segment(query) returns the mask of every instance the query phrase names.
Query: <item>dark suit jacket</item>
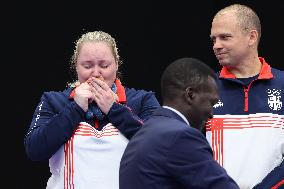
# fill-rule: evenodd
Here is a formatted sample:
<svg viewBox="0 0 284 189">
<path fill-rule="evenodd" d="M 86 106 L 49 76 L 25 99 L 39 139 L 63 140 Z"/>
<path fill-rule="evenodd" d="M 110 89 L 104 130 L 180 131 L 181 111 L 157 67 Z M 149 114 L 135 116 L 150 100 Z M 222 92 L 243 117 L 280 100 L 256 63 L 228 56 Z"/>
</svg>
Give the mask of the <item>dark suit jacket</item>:
<svg viewBox="0 0 284 189">
<path fill-rule="evenodd" d="M 207 189 L 238 189 L 237 184 L 228 176 L 226 172 L 213 158 L 211 149 L 204 135 L 198 130 L 187 125 L 183 119 L 177 113 L 165 108 L 160 108 L 156 110 L 151 118 L 145 122 L 144 126 L 137 132 L 129 142 L 121 161 L 119 177 L 120 185 L 120 189 Z"/>
</svg>

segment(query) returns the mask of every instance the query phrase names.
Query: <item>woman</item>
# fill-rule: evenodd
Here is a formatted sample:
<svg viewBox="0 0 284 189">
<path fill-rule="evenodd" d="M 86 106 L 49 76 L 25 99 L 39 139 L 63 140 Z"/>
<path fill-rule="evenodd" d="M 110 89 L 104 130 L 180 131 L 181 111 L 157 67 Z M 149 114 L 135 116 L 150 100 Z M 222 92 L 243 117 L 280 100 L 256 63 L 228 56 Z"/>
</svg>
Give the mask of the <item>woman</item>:
<svg viewBox="0 0 284 189">
<path fill-rule="evenodd" d="M 62 92 L 56 92 L 52 91 L 43 93 L 40 103 L 36 109 L 29 129 L 25 138 L 25 146 L 28 157 L 32 160 L 37 161 L 49 159 L 49 163 L 51 174 L 47 184 L 47 188 L 77 188 L 86 189 L 90 188 L 109 189 L 118 189 L 118 175 L 120 159 L 129 140 L 138 130 L 143 125 L 143 121 L 149 117 L 156 108 L 160 106 L 153 92 L 131 89 L 123 86 L 119 79 L 119 67 L 121 63 L 116 44 L 115 39 L 107 33 L 99 31 L 85 33 L 78 39 L 71 62 L 71 68 L 75 71 L 78 80 L 70 84 L 68 88 Z"/>
</svg>

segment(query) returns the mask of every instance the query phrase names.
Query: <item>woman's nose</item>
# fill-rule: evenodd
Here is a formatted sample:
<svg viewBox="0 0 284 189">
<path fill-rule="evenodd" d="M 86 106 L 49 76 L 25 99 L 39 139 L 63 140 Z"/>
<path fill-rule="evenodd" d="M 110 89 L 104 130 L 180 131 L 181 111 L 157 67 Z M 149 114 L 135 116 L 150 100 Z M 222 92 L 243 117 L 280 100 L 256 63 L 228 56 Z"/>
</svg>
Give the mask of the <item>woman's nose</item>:
<svg viewBox="0 0 284 189">
<path fill-rule="evenodd" d="M 92 70 L 92 76 L 97 77 L 97 78 L 101 76 L 101 71 L 98 67 L 94 67 Z"/>
</svg>

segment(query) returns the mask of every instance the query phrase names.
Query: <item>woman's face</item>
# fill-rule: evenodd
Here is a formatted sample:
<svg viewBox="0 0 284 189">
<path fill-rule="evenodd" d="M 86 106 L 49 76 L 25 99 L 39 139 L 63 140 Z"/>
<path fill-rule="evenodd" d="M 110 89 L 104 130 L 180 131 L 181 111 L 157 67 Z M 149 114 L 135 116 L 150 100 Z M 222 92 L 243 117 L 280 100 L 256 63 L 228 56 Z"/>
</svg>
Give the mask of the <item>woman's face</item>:
<svg viewBox="0 0 284 189">
<path fill-rule="evenodd" d="M 110 88 L 114 82 L 116 78 L 116 74 L 118 69 L 118 63 L 117 63 L 110 47 L 104 42 L 83 42 L 79 50 L 78 56 L 76 64 L 76 70 L 79 81 L 82 83 L 86 81 L 91 77 L 101 78 L 101 76 L 108 85 Z"/>
</svg>

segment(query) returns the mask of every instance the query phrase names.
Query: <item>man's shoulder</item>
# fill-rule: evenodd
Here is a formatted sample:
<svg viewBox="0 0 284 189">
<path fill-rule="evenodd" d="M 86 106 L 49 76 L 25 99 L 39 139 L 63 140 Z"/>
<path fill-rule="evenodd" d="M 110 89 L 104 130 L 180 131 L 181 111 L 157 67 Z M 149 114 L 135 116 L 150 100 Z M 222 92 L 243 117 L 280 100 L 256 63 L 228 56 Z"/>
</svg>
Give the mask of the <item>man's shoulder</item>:
<svg viewBox="0 0 284 189">
<path fill-rule="evenodd" d="M 167 110 L 160 109 L 160 111 L 155 111 L 153 115 L 145 122 L 145 126 L 150 125 L 154 128 L 161 131 L 158 132 L 184 132 L 187 130 L 189 131 L 194 128 L 192 128 L 187 124 L 175 115 L 169 114 L 166 112 Z M 159 110 L 158 108 L 157 110 Z"/>
<path fill-rule="evenodd" d="M 284 77 L 284 71 L 280 70 L 276 68 L 271 68 L 272 73 L 275 78 L 283 79 Z"/>
</svg>

